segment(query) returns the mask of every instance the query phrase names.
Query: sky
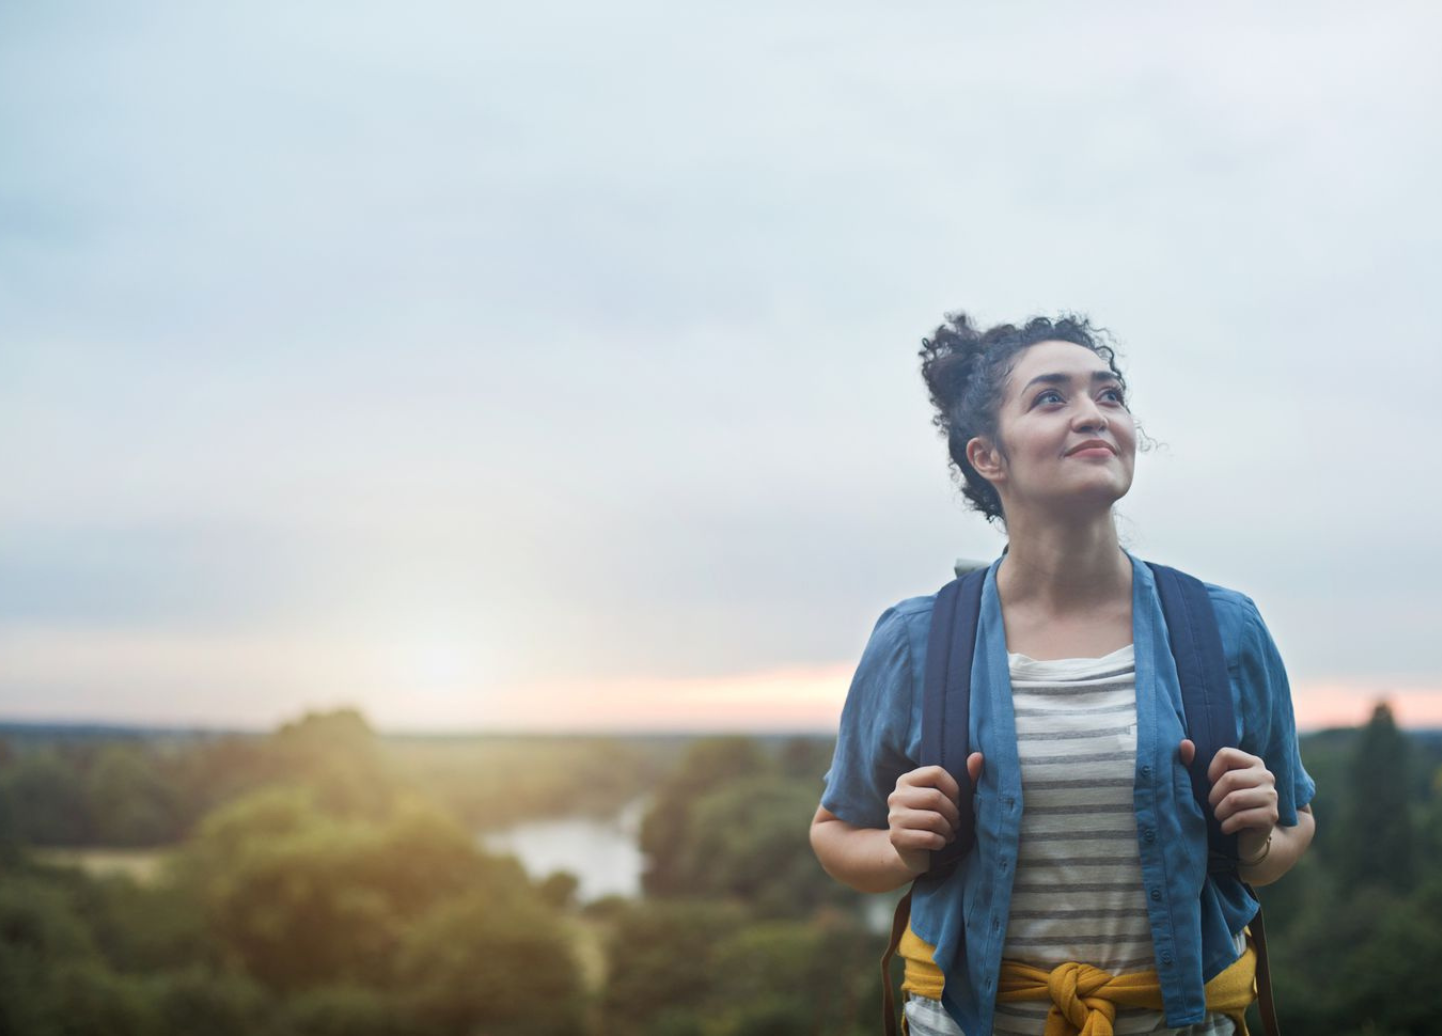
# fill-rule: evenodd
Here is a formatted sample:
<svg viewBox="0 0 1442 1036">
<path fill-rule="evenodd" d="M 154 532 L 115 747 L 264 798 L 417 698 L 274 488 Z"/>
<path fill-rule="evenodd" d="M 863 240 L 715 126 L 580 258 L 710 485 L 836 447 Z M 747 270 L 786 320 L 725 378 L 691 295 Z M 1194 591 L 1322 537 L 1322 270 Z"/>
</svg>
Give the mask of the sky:
<svg viewBox="0 0 1442 1036">
<path fill-rule="evenodd" d="M 1433 4 L 951 4 L 375 3 L 58 3 L 0 6 L 0 719 L 267 728 L 312 709 L 358 706 L 380 730 L 831 730 L 872 624 L 890 603 L 939 588 L 956 558 L 995 558 L 1004 536 L 961 504 L 917 369 L 919 341 L 953 310 L 987 324 L 1074 311 L 1113 335 L 1150 449 L 1116 512 L 1124 546 L 1251 595 L 1283 651 L 1302 727 L 1357 723 L 1385 696 L 1407 726 L 1442 726 L 1439 506 L 1442 346 L 1434 287 L 1442 276 L 1442 68 L 1433 58 L 1442 15 Z"/>
</svg>

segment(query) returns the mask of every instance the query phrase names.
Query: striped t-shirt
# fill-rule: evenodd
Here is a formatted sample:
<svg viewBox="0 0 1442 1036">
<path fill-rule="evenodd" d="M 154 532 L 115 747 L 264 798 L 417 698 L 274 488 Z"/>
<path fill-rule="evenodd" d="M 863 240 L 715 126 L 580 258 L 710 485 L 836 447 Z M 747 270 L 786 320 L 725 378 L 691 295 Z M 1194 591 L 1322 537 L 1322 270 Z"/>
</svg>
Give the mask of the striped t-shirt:
<svg viewBox="0 0 1442 1036">
<path fill-rule="evenodd" d="M 1129 645 L 1103 657 L 1039 661 L 1020 654 L 1008 653 L 1023 790 L 1019 853 L 1003 956 L 1049 968 L 1072 960 L 1089 963 L 1115 975 L 1154 967 L 1153 946 L 1143 892 L 1133 795 L 1137 734 L 1134 648 Z M 1120 1007 L 1114 1030 L 1120 1036 L 1143 1033 L 1173 1036 L 1231 1036 L 1236 1029 L 1225 1015 L 1210 1012 L 1202 1023 L 1179 1029 L 1167 1028 L 1162 1012 Z M 997 1003 L 993 1030 L 996 1036 L 1042 1036 L 1050 1003 Z M 912 1036 L 955 1036 L 959 1030 L 936 1000 L 914 996 L 905 1007 Z M 1238 936 L 1238 953 L 1245 947 L 1245 936 Z"/>
<path fill-rule="evenodd" d="M 1115 975 L 1154 967 L 1154 951 L 1144 897 L 1133 795 L 1137 742 L 1136 680 L 1133 647 L 1128 645 L 1103 657 L 1040 661 L 1009 652 L 1024 805 L 1018 859 L 1003 957 L 1049 967 L 1073 960 L 1089 963 Z M 1180 1030 L 1166 1028 L 1163 1013 L 1139 1008 L 1119 1009 L 1115 1029 L 1117 1035 L 1139 1033 L 1231 1034 L 1235 1027 L 1225 1015 L 1210 1013 L 1203 1023 Z M 997 1004 L 994 1030 L 998 1034 L 1042 1034 L 1049 1004 L 1039 1003 Z"/>
</svg>

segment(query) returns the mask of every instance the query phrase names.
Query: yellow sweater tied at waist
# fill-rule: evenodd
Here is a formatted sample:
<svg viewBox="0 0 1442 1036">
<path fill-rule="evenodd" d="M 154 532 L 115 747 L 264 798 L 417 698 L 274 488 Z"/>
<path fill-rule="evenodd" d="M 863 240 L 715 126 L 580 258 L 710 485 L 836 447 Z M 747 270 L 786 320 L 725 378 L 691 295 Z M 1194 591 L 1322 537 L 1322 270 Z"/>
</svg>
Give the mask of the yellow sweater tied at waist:
<svg viewBox="0 0 1442 1036">
<path fill-rule="evenodd" d="M 1119 1006 L 1163 1010 L 1163 999 L 1157 972 L 1152 970 L 1115 976 L 1091 965 L 1069 962 L 1049 969 L 1012 960 L 1002 960 L 997 1002 L 1051 1001 L 1044 1036 L 1113 1036 L 1116 1014 Z M 1210 1012 L 1224 1013 L 1234 1021 L 1239 1036 L 1248 1036 L 1244 1013 L 1255 998 L 1256 953 L 1249 942 L 1241 958 L 1205 984 L 1205 1007 Z"/>
<path fill-rule="evenodd" d="M 1003 958 L 997 1000 L 1001 1002 L 1051 1001 L 1044 1036 L 1113 1036 L 1117 1010 L 1122 1006 L 1164 1011 L 1159 978 L 1155 969 L 1116 976 L 1090 965 L 1068 962 L 1050 969 Z M 1238 1036 L 1249 1036 L 1244 1011 L 1256 999 L 1256 954 L 1249 937 L 1243 956 L 1204 985 L 1206 1011 L 1226 1014 L 1235 1023 Z M 940 1000 L 944 976 L 933 962 L 934 948 L 916 936 L 908 924 L 898 947 L 906 965 L 906 978 L 901 989 L 913 994 Z"/>
</svg>

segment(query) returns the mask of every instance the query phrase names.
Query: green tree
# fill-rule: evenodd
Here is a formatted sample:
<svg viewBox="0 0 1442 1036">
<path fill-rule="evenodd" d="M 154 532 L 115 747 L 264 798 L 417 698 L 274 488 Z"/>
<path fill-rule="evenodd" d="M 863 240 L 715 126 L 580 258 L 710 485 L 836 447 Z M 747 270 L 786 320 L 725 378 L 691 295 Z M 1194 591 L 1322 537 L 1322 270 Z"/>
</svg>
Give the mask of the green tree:
<svg viewBox="0 0 1442 1036">
<path fill-rule="evenodd" d="M 93 940 L 113 970 L 126 973 L 151 974 L 203 966 L 219 969 L 223 961 L 194 888 L 170 883 L 141 884 L 125 874 L 92 879 L 79 872 L 71 872 L 71 894 L 77 910 L 85 917 Z"/>
<path fill-rule="evenodd" d="M 568 910 L 575 905 L 580 880 L 569 871 L 559 870 L 547 876 L 538 886 L 538 891 L 543 901 L 556 910 Z"/>
<path fill-rule="evenodd" d="M 649 895 L 685 895 L 685 856 L 691 828 L 693 806 L 698 799 L 732 781 L 767 771 L 770 763 L 753 739 L 742 737 L 719 737 L 700 740 L 692 745 L 677 768 L 661 785 L 643 822 L 640 837 L 640 847 L 646 858 L 643 886 Z"/>
<path fill-rule="evenodd" d="M 60 1033 L 77 1030 L 64 1028 L 66 999 L 73 996 L 76 1013 L 87 1017 L 97 1009 L 95 989 L 106 982 L 103 965 L 90 934 L 65 891 L 35 875 L 7 874 L 0 886 L 0 1033 Z M 129 1005 L 119 1008 L 124 1017 L 115 1017 L 116 1032 L 130 1032 Z"/>
<path fill-rule="evenodd" d="M 152 1036 L 157 1027 L 156 1009 L 146 982 L 136 978 L 116 975 L 97 960 L 65 962 L 46 978 L 41 988 L 48 1007 L 48 1022 L 34 1031 L 57 1036 Z"/>
<path fill-rule="evenodd" d="M 423 1029 L 415 1018 L 407 1013 L 394 995 L 385 991 L 352 985 L 323 986 L 296 994 L 287 1000 L 274 1027 L 275 1036 L 422 1036 L 429 1031 Z"/>
<path fill-rule="evenodd" d="M 71 846 L 87 844 L 91 839 L 91 812 L 84 783 L 73 760 L 63 759 L 52 748 L 23 753 L 11 768 L 8 782 L 22 840 L 32 845 L 49 846 Z"/>
<path fill-rule="evenodd" d="M 463 897 L 440 903 L 406 934 L 397 959 L 397 982 L 414 1014 L 435 1031 L 458 1036 L 505 1036 L 522 1032 L 539 1036 L 569 1036 L 580 1028 L 583 1004 L 581 975 L 557 915 L 531 896 L 498 895 L 494 889 L 480 889 Z"/>
<path fill-rule="evenodd" d="M 875 938 L 855 924 L 835 917 L 826 922 L 770 921 L 746 926 L 718 944 L 714 957 L 714 984 L 709 996 L 709 1013 L 721 1020 L 721 1036 L 753 1036 L 811 1034 L 818 1036 L 872 1030 L 881 1005 L 873 998 L 873 977 L 877 972 Z"/>
<path fill-rule="evenodd" d="M 809 782 L 818 798 L 821 790 L 821 780 L 831 764 L 835 746 L 835 738 L 803 737 L 798 736 L 789 739 L 782 745 L 778 755 L 780 770 L 785 776 Z"/>
<path fill-rule="evenodd" d="M 342 709 L 326 713 L 307 713 L 302 719 L 285 725 L 268 740 L 268 753 L 276 778 L 286 783 L 300 783 L 312 788 L 322 809 L 349 816 L 379 817 L 386 814 L 399 787 L 372 729 L 358 710 Z"/>
<path fill-rule="evenodd" d="M 1356 745 L 1348 778 L 1343 825 L 1355 835 L 1342 844 L 1337 869 L 1339 879 L 1346 888 L 1376 885 L 1403 893 L 1413 885 L 1413 827 L 1409 801 L 1409 741 L 1398 729 L 1389 705 L 1379 703 Z"/>
<path fill-rule="evenodd" d="M 1435 979 L 1442 966 L 1442 930 L 1437 923 L 1442 914 L 1442 875 L 1420 886 L 1412 896 L 1393 903 L 1378 917 L 1368 938 L 1355 948 L 1347 974 L 1348 1010 L 1344 1016 L 1371 1022 L 1383 1029 L 1406 1033 L 1442 1033 L 1442 987 Z"/>
<path fill-rule="evenodd" d="M 516 861 L 481 854 L 470 834 L 428 804 L 403 798 L 383 821 L 337 816 L 322 809 L 313 789 L 277 787 L 257 792 L 215 812 L 181 856 L 176 870 L 182 886 L 197 896 L 215 939 L 252 976 L 271 989 L 292 992 L 329 985 L 385 986 L 390 980 L 395 956 L 408 930 L 441 901 L 484 887 L 500 898 L 536 898 Z"/>
<path fill-rule="evenodd" d="M 678 889 L 687 895 L 734 896 L 744 900 L 763 916 L 804 917 L 820 904 L 835 899 L 841 888 L 823 873 L 809 845 L 809 822 L 816 808 L 816 794 L 806 784 L 767 774 L 733 781 L 696 799 L 674 863 L 673 880 Z"/>
<path fill-rule="evenodd" d="M 687 1033 L 700 1033 L 698 1017 L 716 982 L 714 952 L 718 944 L 741 929 L 748 922 L 745 910 L 737 904 L 672 899 L 637 902 L 613 919 L 605 942 L 608 980 L 602 996 L 602 1031 L 609 1036 L 683 1036 Z"/>
<path fill-rule="evenodd" d="M 24 841 L 21 826 L 20 812 L 7 780 L 0 776 L 0 869 L 7 870 L 17 867 L 22 859 Z"/>
<path fill-rule="evenodd" d="M 164 844 L 176 840 L 180 830 L 179 804 L 172 786 L 166 780 L 152 756 L 131 745 L 111 744 L 102 747 L 90 765 L 85 781 L 86 798 L 94 821 L 91 836 L 98 844 L 116 846 L 143 846 Z"/>
<path fill-rule="evenodd" d="M 250 1036 L 257 1033 L 273 1033 L 278 1009 L 277 1003 L 263 987 L 242 975 L 217 971 L 198 965 L 153 975 L 150 982 L 153 1009 L 158 1019 L 157 1034 L 203 1033 L 207 1036 Z"/>
</svg>

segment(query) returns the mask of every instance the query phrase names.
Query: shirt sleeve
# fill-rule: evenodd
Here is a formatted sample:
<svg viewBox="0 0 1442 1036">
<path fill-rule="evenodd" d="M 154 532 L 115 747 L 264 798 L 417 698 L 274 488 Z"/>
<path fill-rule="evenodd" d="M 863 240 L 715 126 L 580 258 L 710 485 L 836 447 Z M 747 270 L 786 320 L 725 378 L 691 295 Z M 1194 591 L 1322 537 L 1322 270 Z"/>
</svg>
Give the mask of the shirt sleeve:
<svg viewBox="0 0 1442 1036">
<path fill-rule="evenodd" d="M 1277 647 L 1254 602 L 1246 598 L 1242 622 L 1238 667 L 1242 750 L 1262 758 L 1275 778 L 1280 822 L 1284 827 L 1297 825 L 1297 807 L 1309 804 L 1315 793 L 1315 782 L 1305 769 L 1301 758 L 1288 679 Z"/>
<path fill-rule="evenodd" d="M 913 696 L 911 648 L 905 618 L 894 606 L 882 614 L 874 628 L 851 683 L 843 711 L 832 766 L 824 777 L 825 787 L 820 804 L 841 820 L 859 827 L 886 828 L 889 798 L 898 777 L 916 766 L 907 756 Z"/>
</svg>

